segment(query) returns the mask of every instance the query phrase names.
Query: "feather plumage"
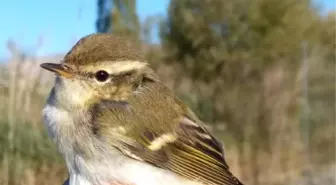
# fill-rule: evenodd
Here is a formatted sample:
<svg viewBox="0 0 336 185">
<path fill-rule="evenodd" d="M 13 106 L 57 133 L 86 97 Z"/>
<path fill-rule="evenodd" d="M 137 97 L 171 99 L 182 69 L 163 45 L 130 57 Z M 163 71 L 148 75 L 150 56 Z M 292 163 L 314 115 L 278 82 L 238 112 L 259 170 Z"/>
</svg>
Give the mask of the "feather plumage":
<svg viewBox="0 0 336 185">
<path fill-rule="evenodd" d="M 189 108 L 173 95 L 169 89 L 159 82 L 152 81 L 143 84 L 136 90 L 141 92 L 131 94 L 127 99 L 127 103 L 123 102 L 103 101 L 95 105 L 95 124 L 99 125 L 100 131 L 100 136 L 107 140 L 112 146 L 116 147 L 122 152 L 131 158 L 145 162 L 166 170 L 172 171 L 181 176 L 190 179 L 195 179 L 203 184 L 212 185 L 242 185 L 231 173 L 225 159 L 222 144 L 206 130 L 202 123 Z M 122 128 L 125 133 L 116 132 L 115 128 Z"/>
</svg>

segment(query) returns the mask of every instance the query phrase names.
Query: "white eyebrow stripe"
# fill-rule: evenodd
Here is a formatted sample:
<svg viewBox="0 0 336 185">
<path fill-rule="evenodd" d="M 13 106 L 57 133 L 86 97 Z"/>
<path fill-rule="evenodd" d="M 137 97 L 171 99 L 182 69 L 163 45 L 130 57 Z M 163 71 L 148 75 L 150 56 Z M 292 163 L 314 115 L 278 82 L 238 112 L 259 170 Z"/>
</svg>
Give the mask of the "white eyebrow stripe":
<svg viewBox="0 0 336 185">
<path fill-rule="evenodd" d="M 104 70 L 110 74 L 118 74 L 134 70 L 138 70 L 143 68 L 147 66 L 148 64 L 144 62 L 136 61 L 118 61 L 112 62 L 108 61 L 110 62 L 104 62 L 96 66 L 91 66 L 85 67 L 85 69 L 86 71 L 95 72 L 99 70 Z"/>
</svg>

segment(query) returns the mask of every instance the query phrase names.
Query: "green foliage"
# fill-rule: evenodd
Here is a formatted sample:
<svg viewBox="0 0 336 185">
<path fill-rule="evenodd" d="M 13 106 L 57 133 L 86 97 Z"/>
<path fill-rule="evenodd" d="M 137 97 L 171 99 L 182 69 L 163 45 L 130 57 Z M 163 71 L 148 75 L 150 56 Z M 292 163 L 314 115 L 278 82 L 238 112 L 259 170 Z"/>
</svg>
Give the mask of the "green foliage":
<svg viewBox="0 0 336 185">
<path fill-rule="evenodd" d="M 331 63 L 335 63 L 336 58 L 335 60 L 336 40 L 336 33 L 335 35 L 336 29 L 336 10 L 329 12 L 327 16 L 326 17 L 322 17 L 319 23 L 319 31 L 318 38 L 317 42 L 324 48 L 327 54 L 327 60 Z"/>
<path fill-rule="evenodd" d="M 301 43 L 314 33 L 310 28 L 315 25 L 312 17 L 316 16 L 313 8 L 309 2 L 305 0 L 293 1 L 295 0 L 263 0 L 249 1 L 245 0 L 231 1 L 209 0 L 210 1 L 172 0 L 169 7 L 168 16 L 166 22 L 162 24 L 161 34 L 163 43 L 169 53 L 170 61 L 178 61 L 193 79 L 199 79 L 208 81 L 224 72 L 232 69 L 231 65 L 236 65 L 239 69 L 241 65 L 248 65 L 250 73 L 254 68 L 258 69 L 266 66 L 279 60 L 285 61 L 289 64 L 298 63 L 299 51 L 301 47 Z M 241 71 L 235 71 L 236 74 Z M 286 60 L 289 58 L 293 60 Z"/>
<path fill-rule="evenodd" d="M 225 125 L 226 130 L 220 133 L 225 140 L 233 141 L 241 154 L 240 158 L 247 158 L 251 168 L 250 172 L 242 172 L 243 176 L 250 176 L 251 184 L 260 184 L 257 177 L 265 170 L 272 168 L 260 167 L 257 157 L 266 153 L 269 157 L 276 156 L 277 162 L 273 160 L 270 164 L 288 165 L 301 162 L 305 164 L 334 161 L 335 151 L 328 150 L 328 157 L 321 157 L 319 150 L 335 145 L 334 133 L 335 89 L 335 12 L 331 13 L 325 17 L 321 16 L 318 10 L 310 0 L 237 0 L 233 1 L 210 0 L 206 1 L 196 0 L 171 0 L 166 20 L 161 25 L 161 37 L 165 55 L 165 62 L 169 65 L 178 66 L 180 73 L 175 74 L 182 78 L 190 78 L 193 87 L 190 91 L 197 97 L 190 99 L 190 103 L 197 111 L 201 118 L 215 126 Z M 283 153 L 284 150 L 299 154 L 306 148 L 310 150 L 305 152 L 308 157 L 297 159 L 289 154 Z M 296 161 L 290 163 L 286 158 Z M 185 92 L 187 97 L 191 92 Z M 310 154 L 314 157 L 308 160 Z M 309 89 L 305 90 L 306 83 Z M 305 73 L 307 67 L 309 72 Z M 322 137 L 324 132 L 328 133 Z"/>
<path fill-rule="evenodd" d="M 99 32 L 110 32 L 114 34 L 131 37 L 138 38 L 140 30 L 139 20 L 136 14 L 136 0 L 98 0 L 98 16 L 96 24 L 97 30 Z"/>
</svg>

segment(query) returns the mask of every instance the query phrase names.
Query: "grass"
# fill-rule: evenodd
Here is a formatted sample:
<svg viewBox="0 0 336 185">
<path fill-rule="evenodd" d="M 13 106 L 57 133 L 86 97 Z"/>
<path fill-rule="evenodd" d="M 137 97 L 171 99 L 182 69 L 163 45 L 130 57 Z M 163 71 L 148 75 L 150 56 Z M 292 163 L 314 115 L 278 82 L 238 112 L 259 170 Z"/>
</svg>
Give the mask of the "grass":
<svg viewBox="0 0 336 185">
<path fill-rule="evenodd" d="M 48 180 L 48 184 L 60 184 L 62 180 L 66 178 L 66 171 L 63 160 L 57 152 L 54 145 L 49 138 L 44 128 L 34 128 L 30 123 L 17 123 L 13 126 L 10 126 L 6 120 L 0 120 L 0 141 L 1 147 L 0 158 L 2 162 L 2 172 L 0 176 L 0 180 L 1 184 L 7 185 L 25 184 L 29 185 L 29 181 L 32 184 L 45 184 L 44 180 Z M 11 129 L 15 136 L 11 142 L 7 136 Z M 44 178 L 39 179 L 39 176 Z M 49 182 L 50 179 L 53 182 Z"/>
<path fill-rule="evenodd" d="M 37 68 L 40 62 L 32 57 L 23 56 L 20 52 L 13 49 L 13 57 L 7 62 L 0 65 L 1 70 L 0 79 L 0 110 L 0 185 L 40 185 L 44 184 L 57 185 L 62 184 L 67 176 L 67 172 L 63 160 L 57 151 L 51 140 L 50 140 L 42 122 L 41 113 L 47 95 L 50 89 L 53 79 L 51 75 L 49 76 Z"/>
</svg>

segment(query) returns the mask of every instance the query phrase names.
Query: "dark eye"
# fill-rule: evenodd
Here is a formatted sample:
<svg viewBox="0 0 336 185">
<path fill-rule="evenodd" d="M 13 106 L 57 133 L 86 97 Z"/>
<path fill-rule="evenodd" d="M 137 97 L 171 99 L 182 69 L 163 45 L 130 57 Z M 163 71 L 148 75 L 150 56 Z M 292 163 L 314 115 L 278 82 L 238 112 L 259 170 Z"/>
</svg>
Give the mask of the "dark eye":
<svg viewBox="0 0 336 185">
<path fill-rule="evenodd" d="M 95 77 L 99 82 L 103 82 L 107 80 L 109 78 L 109 74 L 105 71 L 101 70 L 101 71 L 96 72 Z"/>
</svg>

